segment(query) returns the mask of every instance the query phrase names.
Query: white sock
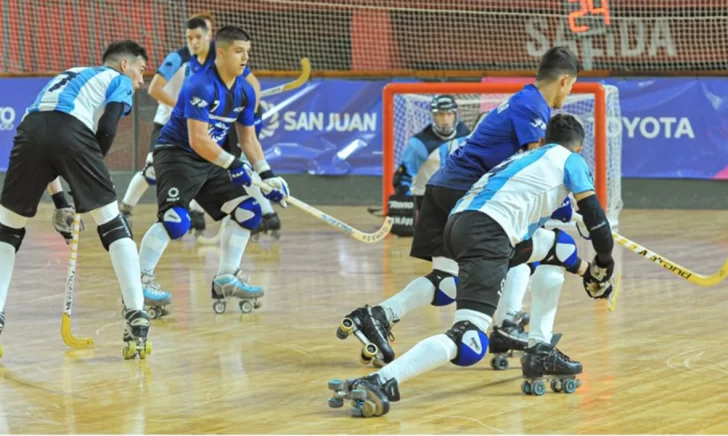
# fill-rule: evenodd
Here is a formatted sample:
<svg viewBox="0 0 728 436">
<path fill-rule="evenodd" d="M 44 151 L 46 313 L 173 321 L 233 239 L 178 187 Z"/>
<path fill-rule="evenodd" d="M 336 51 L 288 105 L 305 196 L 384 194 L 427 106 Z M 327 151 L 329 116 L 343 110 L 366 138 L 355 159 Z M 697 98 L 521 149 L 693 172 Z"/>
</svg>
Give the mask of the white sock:
<svg viewBox="0 0 728 436">
<path fill-rule="evenodd" d="M 204 212 L 204 210 L 199 204 L 196 200 L 192 200 L 189 205 L 190 209 L 190 211 L 201 212 L 205 213 Z"/>
<path fill-rule="evenodd" d="M 399 321 L 408 313 L 416 309 L 433 303 L 436 289 L 430 280 L 425 277 L 418 277 L 410 282 L 403 290 L 378 305 L 384 308 L 389 322 Z M 458 273 L 458 268 L 457 264 L 454 260 L 443 257 L 433 257 L 433 270 L 438 270 L 450 273 L 455 277 Z M 449 295 L 454 299 L 455 295 Z"/>
<path fill-rule="evenodd" d="M 532 278 L 531 295 L 531 316 L 529 336 L 529 347 L 533 346 L 540 342 L 550 343 L 553 333 L 553 329 L 560 295 L 564 281 L 564 268 L 552 265 L 539 265 Z"/>
<path fill-rule="evenodd" d="M 503 292 L 499 301 L 497 310 L 495 316 L 498 326 L 502 326 L 503 320 L 515 321 L 516 314 L 522 310 L 524 297 L 527 290 L 530 277 L 530 267 L 525 264 L 511 268 L 508 272 Z"/>
<path fill-rule="evenodd" d="M 4 242 L 0 242 L 0 312 L 4 311 L 9 288 L 13 273 L 16 254 L 13 246 Z M 0 224 L 15 229 L 21 229 L 25 228 L 27 222 L 27 218 L 13 212 L 0 205 Z"/>
<path fill-rule="evenodd" d="M 254 185 L 245 189 L 248 193 L 248 194 L 255 198 L 258 203 L 260 204 L 262 212 L 265 215 L 274 213 L 273 207 L 271 203 L 268 199 L 264 197 L 259 187 Z"/>
<path fill-rule="evenodd" d="M 122 293 L 124 304 L 127 308 L 135 310 L 142 310 L 144 301 L 141 283 L 141 276 L 136 244 L 132 239 L 124 238 L 114 241 L 109 247 L 109 253 L 112 265 L 116 274 Z"/>
<path fill-rule="evenodd" d="M 449 337 L 444 334 L 440 334 L 428 338 L 418 343 L 411 349 L 380 370 L 376 372 L 379 376 L 383 383 L 393 378 L 400 384 L 414 377 L 444 365 L 449 362 L 457 356 L 457 346 Z"/>
<path fill-rule="evenodd" d="M 133 177 L 130 182 L 126 192 L 122 201 L 125 204 L 133 207 L 137 205 L 141 197 L 149 186 L 145 178 L 141 172 L 137 172 Z"/>
<path fill-rule="evenodd" d="M 221 253 L 219 266 L 217 275 L 228 274 L 234 274 L 239 268 L 243 255 L 251 234 L 250 230 L 243 228 L 231 219 L 224 221 L 221 236 Z"/>
<path fill-rule="evenodd" d="M 4 242 L 0 242 L 0 312 L 3 312 L 5 306 L 9 288 L 14 269 L 14 264 L 16 255 L 14 247 Z"/>
<path fill-rule="evenodd" d="M 390 323 L 401 320 L 405 315 L 415 309 L 429 305 L 433 301 L 435 288 L 430 280 L 424 277 L 418 277 L 412 281 L 402 290 L 388 299 L 380 303 L 379 306 L 383 307 Z"/>
<path fill-rule="evenodd" d="M 153 274 L 156 267 L 167 246 L 171 239 L 167 233 L 162 223 L 157 222 L 151 226 L 144 236 L 142 240 L 139 256 L 140 271 L 146 273 Z"/>
</svg>

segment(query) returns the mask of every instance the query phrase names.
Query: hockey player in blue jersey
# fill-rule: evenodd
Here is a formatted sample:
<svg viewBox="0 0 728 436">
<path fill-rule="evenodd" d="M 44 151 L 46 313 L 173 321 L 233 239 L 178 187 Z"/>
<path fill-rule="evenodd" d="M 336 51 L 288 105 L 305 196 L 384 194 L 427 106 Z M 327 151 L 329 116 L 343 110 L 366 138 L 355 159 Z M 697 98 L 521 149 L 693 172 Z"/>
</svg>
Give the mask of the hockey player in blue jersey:
<svg viewBox="0 0 728 436">
<path fill-rule="evenodd" d="M 611 277 L 614 267 L 612 256 L 613 240 L 609 223 L 596 197 L 589 168 L 579 153 L 585 132 L 574 116 L 564 115 L 551 124 L 544 146 L 509 158 L 489 171 L 457 202 L 443 231 L 446 254 L 457 262 L 460 274 L 456 287 L 456 309 L 452 326 L 448 331 L 421 341 L 410 350 L 379 371 L 362 378 L 330 382 L 338 392 L 332 404 L 342 397 L 360 399 L 361 403 L 354 402 L 355 412 L 366 417 L 385 415 L 390 409 L 392 403 L 400 400 L 399 384 L 450 362 L 459 366 L 470 366 L 482 360 L 490 343 L 486 333 L 492 322 L 516 246 L 532 236 L 562 204 L 565 198 L 573 193 L 589 230 L 592 244 L 597 254 L 584 275 L 584 288 L 594 298 L 604 297 L 598 294 Z M 540 343 L 527 349 L 522 360 L 526 378 L 554 375 L 572 379 L 581 372 L 581 365 L 561 353 L 551 344 Z"/>
<path fill-rule="evenodd" d="M 215 55 L 213 17 L 208 13 L 195 14 L 187 20 L 185 34 L 187 45 L 168 54 L 157 71 L 150 84 L 148 92 L 159 104 L 155 115 L 149 150 L 144 168 L 134 175 L 120 204 L 120 209 L 129 222 L 133 209 L 149 186 L 157 183 L 153 163 L 153 150 L 162 128 L 169 119 L 183 83 L 191 75 L 207 69 L 214 63 Z M 189 207 L 192 221 L 192 230 L 198 235 L 205 230 L 204 210 L 194 200 Z M 163 302 L 171 296 L 161 293 L 149 288 L 145 288 L 145 297 L 148 303 Z M 243 75 L 259 94 L 260 83 L 246 65 Z M 238 149 L 236 135 L 230 134 L 225 148 L 230 152 Z"/>
<path fill-rule="evenodd" d="M 101 243 L 108 252 L 120 286 L 125 308 L 123 314 L 126 321 L 124 337 L 127 347 L 124 354 L 125 358 L 145 357 L 149 318 L 143 309 L 144 300 L 139 275 L 139 258 L 131 233 L 118 208 L 115 189 L 103 158 L 111 147 L 119 120 L 131 112 L 133 92 L 142 85 L 147 57 L 145 49 L 133 41 L 127 40 L 110 44 L 102 56 L 103 66 L 72 68 L 56 76 L 43 88 L 18 127 L 0 200 L 0 332 L 4 326 L 4 308 L 16 254 L 23 241 L 27 219 L 35 216 L 38 204 L 47 185 L 59 176 L 67 181 L 72 191 L 76 210 L 80 213 L 90 213 L 97 224 Z"/>
<path fill-rule="evenodd" d="M 543 136 L 551 115 L 551 108 L 560 108 L 569 94 L 578 74 L 578 63 L 574 54 L 564 47 L 556 47 L 547 51 L 541 59 L 534 85 L 528 85 L 485 116 L 466 140 L 464 145 L 457 149 L 427 183 L 415 228 L 410 256 L 432 262 L 432 270 L 428 275 L 414 279 L 400 292 L 377 305 L 360 307 L 346 316 L 341 327 L 353 333 L 365 344 L 374 344 L 377 349 L 377 356 L 369 361 L 376 363 L 388 363 L 394 359 L 395 354 L 389 342 L 392 327 L 408 313 L 425 305 L 444 306 L 453 303 L 455 296 L 455 284 L 458 273 L 457 263 L 446 255 L 443 243 L 443 231 L 450 212 L 456 203 L 479 178 L 497 164 L 516 153 L 536 147 Z M 507 301 L 518 302 L 518 310 L 502 310 L 510 316 L 503 316 L 494 327 L 506 339 L 511 337 L 522 338 L 521 344 L 525 346 L 526 335 L 515 321 L 526 287 L 520 286 L 520 297 L 508 298 Z M 528 281 L 528 269 L 524 264 L 518 272 L 524 272 Z"/>
<path fill-rule="evenodd" d="M 249 285 L 240 273 L 239 266 L 252 229 L 256 228 L 261 218 L 261 207 L 243 186 L 251 186 L 251 177 L 261 177 L 273 190 L 265 197 L 283 205 L 288 189 L 285 180 L 274 175 L 265 159 L 254 129 L 255 91 L 241 75 L 246 64 L 251 42 L 245 30 L 232 26 L 222 27 L 216 37 L 216 59 L 212 67 L 190 77 L 184 85 L 171 117 L 162 130 L 154 151 L 154 161 L 157 179 L 158 220 L 145 234 L 140 251 L 140 260 L 142 279 L 146 286 L 159 286 L 153 282 L 154 270 L 170 240 L 181 238 L 190 228 L 189 204 L 194 198 L 216 222 L 229 215 L 223 226 L 220 265 L 212 283 L 212 297 L 216 300 L 215 311 L 222 312 L 229 297 L 241 298 L 241 309 L 248 312 L 264 292 L 261 287 Z M 227 138 L 228 132 L 233 126 L 238 131 L 243 151 L 255 170 L 251 171 L 240 160 L 221 148 Z M 155 315 L 161 314 L 155 307 Z"/>
</svg>

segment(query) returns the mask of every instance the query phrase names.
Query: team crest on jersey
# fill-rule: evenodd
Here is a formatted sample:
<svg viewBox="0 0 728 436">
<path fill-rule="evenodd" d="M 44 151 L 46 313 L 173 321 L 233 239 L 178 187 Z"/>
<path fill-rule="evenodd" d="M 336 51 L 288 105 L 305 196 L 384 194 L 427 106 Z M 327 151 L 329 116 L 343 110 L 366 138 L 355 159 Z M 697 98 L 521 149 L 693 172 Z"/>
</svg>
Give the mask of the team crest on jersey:
<svg viewBox="0 0 728 436">
<path fill-rule="evenodd" d="M 546 130 L 547 126 L 545 122 L 543 120 L 539 119 L 536 119 L 531 122 L 531 124 L 535 127 L 540 128 L 544 130 Z"/>
<path fill-rule="evenodd" d="M 239 113 L 243 111 L 244 109 L 244 107 L 238 107 L 234 109 L 234 111 L 235 113 Z"/>
<path fill-rule="evenodd" d="M 203 108 L 207 106 L 207 102 L 202 99 L 198 97 L 192 97 L 191 102 L 191 104 L 195 107 L 199 108 Z"/>
</svg>

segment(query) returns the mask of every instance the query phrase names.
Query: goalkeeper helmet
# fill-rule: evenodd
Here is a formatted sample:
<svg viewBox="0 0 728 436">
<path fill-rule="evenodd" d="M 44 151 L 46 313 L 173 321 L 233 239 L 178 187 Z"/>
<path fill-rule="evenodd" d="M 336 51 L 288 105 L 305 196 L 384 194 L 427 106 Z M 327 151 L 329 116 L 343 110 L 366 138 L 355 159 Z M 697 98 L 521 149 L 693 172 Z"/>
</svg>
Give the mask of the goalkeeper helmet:
<svg viewBox="0 0 728 436">
<path fill-rule="evenodd" d="M 442 138 L 448 138 L 452 136 L 458 121 L 458 106 L 453 96 L 449 95 L 436 95 L 430 103 L 430 108 L 432 116 L 432 126 L 435 133 Z M 454 114 L 454 116 L 449 116 L 450 112 Z"/>
</svg>

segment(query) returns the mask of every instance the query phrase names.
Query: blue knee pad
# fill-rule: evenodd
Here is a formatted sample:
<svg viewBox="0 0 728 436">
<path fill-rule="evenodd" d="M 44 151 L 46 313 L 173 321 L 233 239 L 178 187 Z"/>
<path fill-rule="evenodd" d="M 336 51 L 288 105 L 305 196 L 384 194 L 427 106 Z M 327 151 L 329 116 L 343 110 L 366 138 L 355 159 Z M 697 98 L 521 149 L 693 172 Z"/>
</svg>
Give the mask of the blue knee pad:
<svg viewBox="0 0 728 436">
<path fill-rule="evenodd" d="M 458 366 L 470 366 L 482 360 L 486 353 L 489 341 L 487 335 L 471 322 L 467 321 L 459 321 L 453 325 L 446 335 L 458 346 L 458 354 L 451 362 Z"/>
<path fill-rule="evenodd" d="M 155 170 L 152 163 L 148 162 L 147 162 L 145 166 L 142 170 L 141 173 L 149 185 L 156 185 L 156 175 Z"/>
<path fill-rule="evenodd" d="M 180 206 L 174 206 L 163 213 L 161 221 L 170 238 L 174 239 L 178 239 L 184 236 L 188 232 L 191 227 L 191 220 L 188 210 Z"/>
<path fill-rule="evenodd" d="M 542 263 L 545 264 L 563 266 L 568 269 L 575 267 L 579 260 L 577 253 L 577 248 L 574 238 L 567 233 L 558 229 L 555 229 L 556 236 L 554 245 L 547 256 Z"/>
<path fill-rule="evenodd" d="M 234 221 L 243 228 L 247 229 L 252 231 L 258 227 L 261 221 L 262 215 L 261 205 L 252 197 L 248 197 L 235 208 L 230 215 L 233 221 Z"/>
<path fill-rule="evenodd" d="M 435 269 L 425 277 L 432 283 L 435 288 L 435 294 L 432 302 L 430 303 L 434 306 L 446 306 L 453 303 L 455 301 L 457 282 L 457 277 L 447 272 Z"/>
</svg>

